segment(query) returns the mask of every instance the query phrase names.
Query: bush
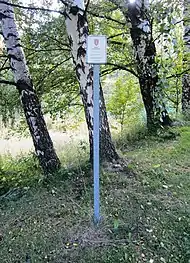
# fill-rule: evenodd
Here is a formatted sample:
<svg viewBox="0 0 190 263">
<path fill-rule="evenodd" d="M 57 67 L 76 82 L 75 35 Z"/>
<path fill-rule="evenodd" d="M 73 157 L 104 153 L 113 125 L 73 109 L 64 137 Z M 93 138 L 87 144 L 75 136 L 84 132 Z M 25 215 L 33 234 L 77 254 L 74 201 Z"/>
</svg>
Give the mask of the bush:
<svg viewBox="0 0 190 263">
<path fill-rule="evenodd" d="M 124 130 L 122 134 L 115 139 L 116 143 L 116 147 L 122 149 L 120 150 L 124 150 L 128 148 L 129 146 L 137 144 L 140 141 L 144 139 L 145 139 L 148 134 L 148 131 L 145 125 L 139 123 L 137 124 L 136 124 L 127 129 Z"/>
<path fill-rule="evenodd" d="M 21 155 L 14 158 L 10 155 L 6 155 L 0 156 L 0 195 L 4 194 L 6 192 L 11 188 L 28 186 L 30 185 L 41 178 L 42 178 L 42 172 L 39 166 L 38 160 L 37 160 L 36 156 L 32 153 L 31 153 L 26 156 Z"/>
</svg>

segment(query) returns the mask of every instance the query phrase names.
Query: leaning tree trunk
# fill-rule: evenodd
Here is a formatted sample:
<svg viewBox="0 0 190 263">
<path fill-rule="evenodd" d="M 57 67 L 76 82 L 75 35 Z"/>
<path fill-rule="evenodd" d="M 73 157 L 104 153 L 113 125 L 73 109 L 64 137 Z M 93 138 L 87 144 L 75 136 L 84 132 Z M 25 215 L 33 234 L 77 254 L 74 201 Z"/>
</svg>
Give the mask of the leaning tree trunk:
<svg viewBox="0 0 190 263">
<path fill-rule="evenodd" d="M 23 107 L 26 119 L 33 141 L 36 153 L 44 173 L 50 173 L 56 171 L 60 166 L 60 162 L 55 152 L 52 141 L 48 132 L 43 116 L 41 109 L 41 106 L 33 86 L 26 63 L 24 53 L 20 43 L 19 35 L 16 27 L 14 15 L 14 11 L 8 0 L 4 0 L 5 3 L 0 3 L 0 17 L 2 28 L 2 32 L 3 36 L 6 46 L 10 63 L 11 68 L 13 73 L 16 85 L 20 95 L 20 99 Z"/>
<path fill-rule="evenodd" d="M 158 84 L 158 72 L 156 62 L 155 60 L 156 52 L 155 44 L 152 37 L 152 28 L 150 22 L 148 18 L 149 0 L 137 0 L 133 3 L 128 3 L 128 7 L 127 11 L 124 11 L 127 21 L 130 20 L 131 25 L 130 32 L 134 47 L 134 50 L 137 67 L 137 71 L 139 76 L 139 81 L 142 97 L 144 104 L 146 112 L 147 118 L 147 125 L 149 129 L 156 128 L 162 125 L 170 125 L 170 119 L 163 101 L 163 93 Z"/>
<path fill-rule="evenodd" d="M 190 4 L 188 0 L 184 0 L 184 68 L 189 68 L 190 62 L 190 28 L 188 20 L 189 18 Z M 190 116 L 190 75 L 189 73 L 185 73 L 182 78 L 182 111 L 184 115 L 186 115 Z"/>
<path fill-rule="evenodd" d="M 88 65 L 86 62 L 86 53 L 88 30 L 88 25 L 86 15 L 83 10 L 84 10 L 84 0 L 71 0 L 67 7 L 68 12 L 68 16 L 66 18 L 66 27 L 72 52 L 73 62 L 75 66 L 77 78 L 80 85 L 80 91 L 84 107 L 85 115 L 89 133 L 90 153 L 91 162 L 93 157 L 93 69 L 92 65 Z M 117 153 L 114 145 L 112 141 L 108 121 L 104 99 L 101 84 L 100 87 L 100 149 L 100 155 L 101 161 L 108 161 L 112 162 L 115 160 L 120 159 Z"/>
</svg>

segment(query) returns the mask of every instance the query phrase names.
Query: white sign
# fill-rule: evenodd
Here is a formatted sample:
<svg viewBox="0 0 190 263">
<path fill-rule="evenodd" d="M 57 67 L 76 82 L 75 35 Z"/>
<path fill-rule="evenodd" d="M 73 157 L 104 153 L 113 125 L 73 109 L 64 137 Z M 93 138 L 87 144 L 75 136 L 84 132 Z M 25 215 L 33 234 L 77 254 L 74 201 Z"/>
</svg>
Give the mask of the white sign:
<svg viewBox="0 0 190 263">
<path fill-rule="evenodd" d="M 89 35 L 87 39 L 87 63 L 90 64 L 106 64 L 107 60 L 107 37 L 102 35 Z"/>
</svg>

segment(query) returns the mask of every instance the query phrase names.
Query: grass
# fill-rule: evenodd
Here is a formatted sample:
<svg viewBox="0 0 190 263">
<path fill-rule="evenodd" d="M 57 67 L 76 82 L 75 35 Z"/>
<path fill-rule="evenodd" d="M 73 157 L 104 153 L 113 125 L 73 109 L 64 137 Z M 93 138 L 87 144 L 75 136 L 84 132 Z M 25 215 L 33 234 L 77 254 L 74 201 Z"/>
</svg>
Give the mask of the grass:
<svg viewBox="0 0 190 263">
<path fill-rule="evenodd" d="M 41 172 L 33 156 L 17 159 L 1 157 L 1 185 L 10 187 L 14 190 L 0 200 L 0 255 L 1 263 L 26 262 L 26 258 L 30 257 L 32 263 L 64 263 L 117 263 L 121 262 L 134 263 L 190 263 L 190 167 L 189 163 L 190 155 L 190 127 L 183 127 L 174 130 L 181 135 L 172 140 L 161 140 L 155 137 L 145 137 L 135 142 L 130 143 L 130 147 L 122 148 L 126 157 L 132 159 L 127 171 L 112 173 L 102 170 L 101 177 L 101 208 L 102 220 L 99 226 L 95 227 L 92 222 L 93 210 L 92 197 L 93 199 L 92 178 L 90 168 L 81 157 L 84 153 L 82 144 L 79 150 L 79 154 L 73 154 L 75 162 L 71 160 L 71 153 L 68 159 L 63 153 L 62 159 L 65 164 L 59 174 L 55 176 L 51 182 L 45 183 L 41 180 Z M 69 161 L 70 165 L 66 165 Z"/>
</svg>

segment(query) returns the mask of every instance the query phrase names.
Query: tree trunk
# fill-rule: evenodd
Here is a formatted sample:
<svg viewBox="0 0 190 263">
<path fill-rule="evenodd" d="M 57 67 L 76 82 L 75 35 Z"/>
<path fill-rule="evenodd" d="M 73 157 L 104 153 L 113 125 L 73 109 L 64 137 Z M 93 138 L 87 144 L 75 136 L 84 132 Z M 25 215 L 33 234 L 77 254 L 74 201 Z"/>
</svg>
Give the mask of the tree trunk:
<svg viewBox="0 0 190 263">
<path fill-rule="evenodd" d="M 24 53 L 20 43 L 19 35 L 16 27 L 13 8 L 9 5 L 0 3 L 0 21 L 1 21 L 3 37 L 5 42 L 11 67 L 20 97 L 26 119 L 33 141 L 36 153 L 39 160 L 41 166 L 45 174 L 53 172 L 60 167 L 60 162 L 55 152 L 52 141 L 48 132 L 43 116 L 41 109 L 41 106 L 33 86 L 26 63 Z M 8 0 L 5 0 L 5 2 L 10 3 Z"/>
<path fill-rule="evenodd" d="M 80 86 L 80 91 L 85 113 L 86 121 L 89 133 L 90 153 L 90 158 L 92 162 L 93 156 L 93 69 L 92 65 L 87 64 L 86 61 L 87 35 L 88 37 L 88 24 L 84 10 L 84 0 L 75 0 L 67 7 L 68 15 L 66 18 L 66 27 L 71 48 L 71 51 L 78 81 Z M 101 161 L 107 161 L 112 162 L 115 160 L 120 159 L 117 153 L 114 145 L 112 141 L 108 121 L 103 93 L 101 85 L 100 86 L 100 155 Z"/>
<path fill-rule="evenodd" d="M 188 0 L 184 0 L 184 41 L 184 68 L 189 67 L 190 61 L 189 57 L 190 51 L 190 29 L 189 22 L 185 20 L 189 18 L 189 5 L 190 5 Z M 186 115 L 190 116 L 190 74 L 188 73 L 187 73 L 183 75 L 182 82 L 182 111 L 184 115 Z"/>
<path fill-rule="evenodd" d="M 149 129 L 156 128 L 162 125 L 170 125 L 171 120 L 170 119 L 163 101 L 163 95 L 162 91 L 159 87 L 158 82 L 158 72 L 156 63 L 155 59 L 156 53 L 156 49 L 155 44 L 152 37 L 152 27 L 150 22 L 148 18 L 149 1 L 145 0 L 137 0 L 133 3 L 128 3 L 128 9 L 124 13 L 128 22 L 129 19 L 131 24 L 130 32 L 134 47 L 135 58 L 137 63 L 137 70 L 139 77 L 139 82 L 142 96 L 147 116 L 147 125 Z"/>
<path fill-rule="evenodd" d="M 190 117 L 190 74 L 185 74 L 183 75 L 182 84 L 182 110 L 183 114 L 187 116 L 188 114 Z"/>
</svg>

